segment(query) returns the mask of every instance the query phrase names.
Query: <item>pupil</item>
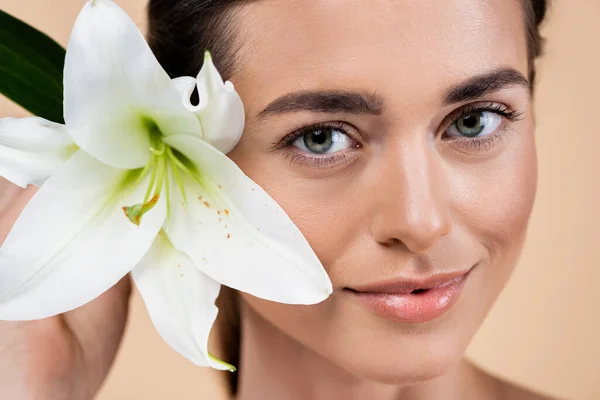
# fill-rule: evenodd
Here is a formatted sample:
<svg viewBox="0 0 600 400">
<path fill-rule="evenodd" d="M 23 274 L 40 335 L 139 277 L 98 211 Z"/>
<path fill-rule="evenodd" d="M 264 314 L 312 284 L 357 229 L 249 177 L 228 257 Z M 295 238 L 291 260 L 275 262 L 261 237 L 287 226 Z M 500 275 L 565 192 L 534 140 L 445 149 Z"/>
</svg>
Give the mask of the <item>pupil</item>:
<svg viewBox="0 0 600 400">
<path fill-rule="evenodd" d="M 483 131 L 485 127 L 484 122 L 481 117 L 480 113 L 472 113 L 462 117 L 456 122 L 456 126 L 460 133 L 467 136 L 472 137 L 479 135 Z"/>
<path fill-rule="evenodd" d="M 314 143 L 320 145 L 326 142 L 327 138 L 327 135 L 322 131 L 316 131 L 314 132 L 313 132 L 310 140 Z"/>
<path fill-rule="evenodd" d="M 334 129 L 328 129 L 324 128 L 305 134 L 303 140 L 306 148 L 312 152 L 317 153 L 326 153 L 330 149 L 333 144 L 333 136 Z"/>
<path fill-rule="evenodd" d="M 463 123 L 465 127 L 470 128 L 474 128 L 476 127 L 478 123 L 478 119 L 473 115 L 468 115 L 464 117 Z"/>
</svg>

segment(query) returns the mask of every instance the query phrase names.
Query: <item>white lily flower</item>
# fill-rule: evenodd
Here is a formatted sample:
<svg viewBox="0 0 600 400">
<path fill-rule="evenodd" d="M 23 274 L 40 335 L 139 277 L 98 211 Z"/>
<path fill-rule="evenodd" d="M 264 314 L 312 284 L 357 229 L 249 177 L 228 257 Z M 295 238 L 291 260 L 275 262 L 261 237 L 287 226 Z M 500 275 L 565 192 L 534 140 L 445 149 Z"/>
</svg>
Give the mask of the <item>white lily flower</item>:
<svg viewBox="0 0 600 400">
<path fill-rule="evenodd" d="M 313 304 L 325 300 L 332 291 L 331 281 L 307 241 L 281 207 L 225 155 L 239 140 L 244 126 L 243 104 L 230 82 L 224 82 L 208 56 L 197 78 L 185 77 L 171 80 L 159 64 L 132 20 L 111 0 L 87 1 L 75 24 L 67 50 L 64 74 L 64 126 L 38 118 L 0 119 L 0 175 L 21 186 L 32 184 L 41 186 L 16 223 L 0 249 L 0 320 L 27 320 L 45 318 L 77 308 L 104 293 L 130 271 L 159 333 L 174 349 L 196 364 L 225 370 L 233 367 L 209 355 L 208 337 L 218 311 L 214 303 L 222 284 L 267 300 L 293 304 Z M 191 105 L 189 98 L 195 84 L 202 100 L 198 106 Z"/>
</svg>

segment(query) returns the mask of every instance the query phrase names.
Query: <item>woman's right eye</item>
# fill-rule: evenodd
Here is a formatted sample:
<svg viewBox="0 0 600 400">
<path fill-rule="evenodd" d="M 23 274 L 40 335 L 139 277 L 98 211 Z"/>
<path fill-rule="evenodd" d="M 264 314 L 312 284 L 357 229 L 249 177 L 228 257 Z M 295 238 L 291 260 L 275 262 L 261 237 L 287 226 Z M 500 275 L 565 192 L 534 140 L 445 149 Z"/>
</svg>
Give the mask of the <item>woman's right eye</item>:
<svg viewBox="0 0 600 400">
<path fill-rule="evenodd" d="M 356 146 L 355 141 L 339 129 L 334 127 L 321 127 L 317 128 L 307 128 L 298 138 L 293 141 L 292 145 L 300 150 L 311 154 L 320 155 L 324 155 L 336 153 Z"/>
</svg>

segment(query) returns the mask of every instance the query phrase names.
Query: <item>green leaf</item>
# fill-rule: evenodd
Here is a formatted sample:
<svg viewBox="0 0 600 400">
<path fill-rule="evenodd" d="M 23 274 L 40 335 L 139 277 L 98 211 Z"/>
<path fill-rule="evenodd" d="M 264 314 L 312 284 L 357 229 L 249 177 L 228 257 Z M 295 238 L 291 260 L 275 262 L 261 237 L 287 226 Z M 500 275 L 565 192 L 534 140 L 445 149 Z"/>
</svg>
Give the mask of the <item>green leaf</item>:
<svg viewBox="0 0 600 400">
<path fill-rule="evenodd" d="M 63 116 L 63 72 L 65 56 L 65 49 L 48 36 L 14 17 L 0 10 L 0 93 L 22 106 L 33 114 L 58 123 L 64 123 Z"/>
</svg>

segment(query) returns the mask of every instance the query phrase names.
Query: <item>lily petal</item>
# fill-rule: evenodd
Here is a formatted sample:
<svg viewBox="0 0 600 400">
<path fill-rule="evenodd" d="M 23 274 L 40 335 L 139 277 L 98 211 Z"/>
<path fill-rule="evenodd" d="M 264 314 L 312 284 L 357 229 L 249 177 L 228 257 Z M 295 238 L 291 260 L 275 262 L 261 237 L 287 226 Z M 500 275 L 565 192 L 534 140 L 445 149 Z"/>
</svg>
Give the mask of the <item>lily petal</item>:
<svg viewBox="0 0 600 400">
<path fill-rule="evenodd" d="M 180 94 L 183 100 L 184 105 L 188 110 L 193 111 L 194 107 L 190 101 L 191 96 L 196 85 L 196 78 L 191 77 L 187 76 L 183 76 L 172 79 L 174 85 Z"/>
<path fill-rule="evenodd" d="M 143 166 L 149 161 L 150 133 L 157 131 L 166 134 L 198 134 L 201 128 L 197 118 L 189 112 L 182 103 L 180 95 L 167 73 L 163 70 L 135 24 L 116 4 L 109 0 L 93 0 L 86 4 L 75 23 L 67 49 L 64 76 L 64 111 L 66 124 L 75 142 L 88 153 L 107 164 L 119 168 L 133 169 Z"/>
<path fill-rule="evenodd" d="M 172 202 L 171 217 L 165 225 L 165 229 L 175 247 L 189 255 L 197 267 L 220 283 L 265 299 L 283 303 L 300 304 L 313 304 L 325 300 L 332 291 L 331 281 L 319 260 L 300 231 L 280 206 L 262 189 L 242 172 L 233 161 L 210 145 L 193 137 L 179 135 L 168 137 L 168 143 L 189 158 L 190 162 L 196 165 L 201 185 L 190 177 L 183 178 L 188 204 L 186 208 L 179 191 L 174 187 L 171 191 L 174 197 Z"/>
<path fill-rule="evenodd" d="M 218 314 L 218 310 L 215 304 L 221 285 L 194 267 L 190 259 L 183 253 L 175 249 L 164 232 L 160 232 L 149 252 L 133 270 L 132 275 L 135 283 L 142 296 L 154 325 L 161 336 L 171 347 L 195 364 L 201 366 L 210 366 L 220 369 L 232 369 L 229 365 L 215 361 L 209 356 L 208 347 L 209 334 Z"/>
<path fill-rule="evenodd" d="M 203 65 L 197 77 L 197 85 L 200 102 L 197 106 L 193 106 L 190 101 L 191 91 L 186 92 L 187 96 L 184 99 L 186 106 L 197 115 L 202 126 L 204 140 L 208 142 L 222 152 L 227 153 L 235 147 L 241 137 L 245 122 L 245 112 L 241 99 L 230 81 L 224 82 L 213 62 L 209 52 L 205 52 L 205 57 Z"/>
<path fill-rule="evenodd" d="M 146 186 L 141 184 L 133 190 L 132 182 L 139 171 L 125 172 L 105 165 L 79 150 L 48 179 L 25 208 L 0 249 L 0 320 L 27 320 L 44 318 L 76 308 L 92 300 L 114 285 L 134 267 L 149 249 L 165 218 L 166 208 L 162 201 L 150 212 L 146 214 L 139 227 L 131 223 L 121 210 L 121 206 L 139 202 L 143 198 Z"/>
<path fill-rule="evenodd" d="M 30 183 L 40 187 L 49 176 L 77 150 L 77 146 L 73 142 L 63 125 L 54 123 L 38 117 L 30 117 L 21 119 L 11 118 L 0 119 L 0 175 L 15 184 L 24 188 Z"/>
</svg>

